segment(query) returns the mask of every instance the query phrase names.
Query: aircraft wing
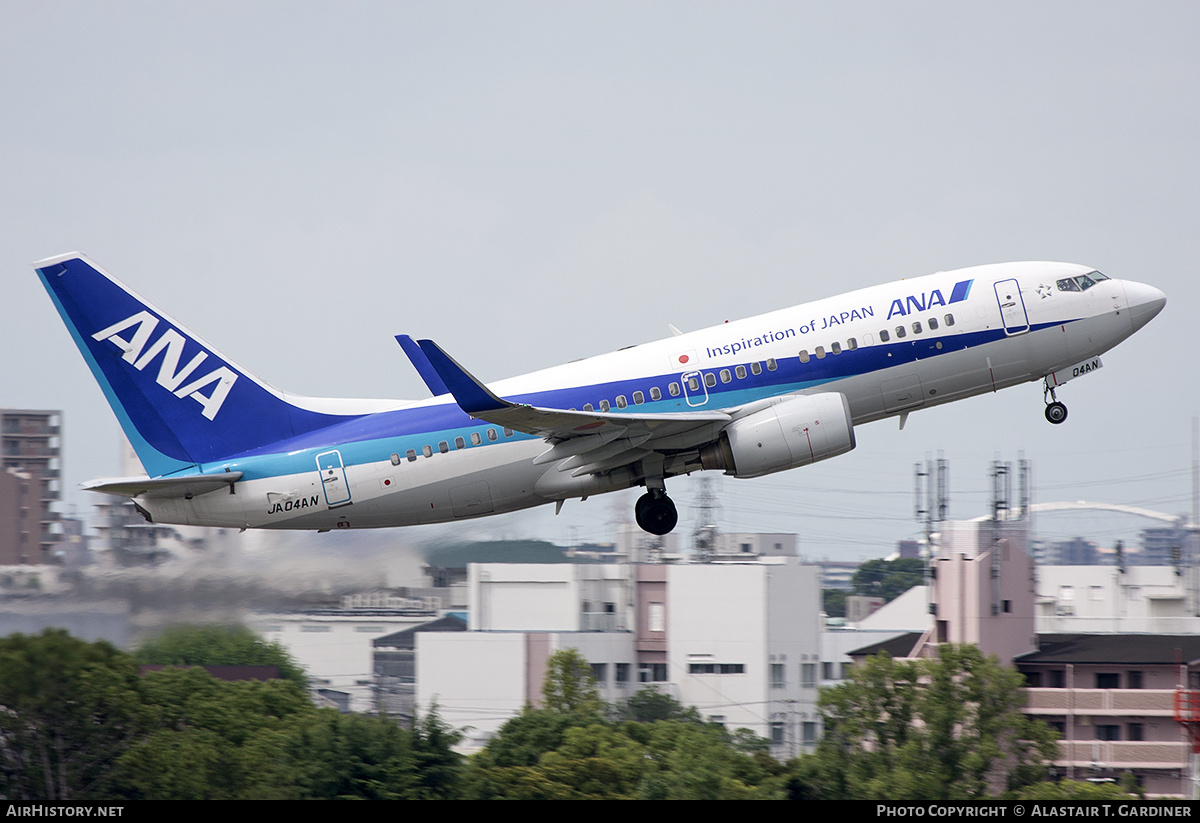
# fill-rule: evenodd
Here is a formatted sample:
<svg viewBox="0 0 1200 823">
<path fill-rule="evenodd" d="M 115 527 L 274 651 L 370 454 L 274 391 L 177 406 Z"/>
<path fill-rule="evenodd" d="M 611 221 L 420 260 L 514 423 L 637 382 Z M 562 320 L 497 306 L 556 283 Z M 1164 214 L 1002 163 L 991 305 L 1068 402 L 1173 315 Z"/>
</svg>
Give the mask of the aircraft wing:
<svg viewBox="0 0 1200 823">
<path fill-rule="evenodd" d="M 163 498 L 174 497 L 191 497 L 207 493 L 231 485 L 243 476 L 241 470 L 216 474 L 152 478 L 147 476 L 116 478 L 103 478 L 82 484 L 85 490 L 132 498 L 137 497 Z"/>
<path fill-rule="evenodd" d="M 656 451 L 691 449 L 715 439 L 720 429 L 732 419 L 729 414 L 719 411 L 647 414 L 629 413 L 608 413 L 547 408 L 515 403 L 497 396 L 431 340 L 419 340 L 418 345 L 462 410 L 477 419 L 544 438 L 554 444 L 553 448 L 537 458 L 536 464 L 571 458 L 561 469 L 576 468 L 575 474 L 606 470 L 638 460 Z"/>
</svg>

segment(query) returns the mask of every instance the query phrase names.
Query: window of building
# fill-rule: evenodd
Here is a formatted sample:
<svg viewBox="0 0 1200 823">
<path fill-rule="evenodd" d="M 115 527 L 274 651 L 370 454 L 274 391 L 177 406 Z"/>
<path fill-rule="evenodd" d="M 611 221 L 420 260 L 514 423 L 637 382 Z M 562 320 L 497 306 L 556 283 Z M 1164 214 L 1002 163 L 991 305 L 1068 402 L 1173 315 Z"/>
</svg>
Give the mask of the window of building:
<svg viewBox="0 0 1200 823">
<path fill-rule="evenodd" d="M 802 745 L 810 747 L 816 745 L 817 741 L 817 723 L 812 721 L 804 721 L 801 726 L 802 734 Z"/>
<path fill-rule="evenodd" d="M 800 667 L 801 671 L 801 686 L 805 688 L 814 688 L 816 685 L 816 674 L 817 668 L 816 663 L 802 663 Z"/>
<path fill-rule="evenodd" d="M 1051 688 L 1065 688 L 1065 670 L 1052 670 L 1048 672 L 1049 686 Z"/>
<path fill-rule="evenodd" d="M 769 724 L 771 744 L 776 746 L 783 745 L 785 741 L 784 735 L 785 729 L 783 722 L 775 721 Z"/>
<path fill-rule="evenodd" d="M 784 688 L 786 684 L 785 675 L 785 664 L 779 663 L 770 663 L 770 684 L 771 688 Z"/>
<path fill-rule="evenodd" d="M 1101 673 L 1097 672 L 1095 676 L 1095 688 L 1100 689 L 1120 689 L 1120 678 L 1119 673 Z"/>
<path fill-rule="evenodd" d="M 1097 724 L 1095 727 L 1095 739 L 1103 741 L 1121 741 L 1121 726 L 1114 724 Z"/>
<path fill-rule="evenodd" d="M 639 682 L 647 683 L 650 682 L 667 682 L 668 678 L 668 669 L 666 663 L 641 663 L 639 666 Z"/>
<path fill-rule="evenodd" d="M 718 664 L 718 674 L 744 674 L 744 664 Z"/>
<path fill-rule="evenodd" d="M 1144 688 L 1143 681 L 1143 672 L 1139 670 L 1134 670 L 1132 671 L 1128 671 L 1126 676 L 1127 680 L 1126 688 L 1131 689 L 1140 689 Z"/>
<path fill-rule="evenodd" d="M 1144 741 L 1144 727 L 1142 723 L 1129 723 L 1126 728 L 1127 734 L 1127 740 L 1135 742 Z"/>
<path fill-rule="evenodd" d="M 617 663 L 615 666 L 615 682 L 618 684 L 622 684 L 630 682 L 630 663 Z"/>
<path fill-rule="evenodd" d="M 607 684 L 607 664 L 603 663 L 594 663 L 590 664 L 593 676 L 598 686 L 603 686 Z"/>
</svg>

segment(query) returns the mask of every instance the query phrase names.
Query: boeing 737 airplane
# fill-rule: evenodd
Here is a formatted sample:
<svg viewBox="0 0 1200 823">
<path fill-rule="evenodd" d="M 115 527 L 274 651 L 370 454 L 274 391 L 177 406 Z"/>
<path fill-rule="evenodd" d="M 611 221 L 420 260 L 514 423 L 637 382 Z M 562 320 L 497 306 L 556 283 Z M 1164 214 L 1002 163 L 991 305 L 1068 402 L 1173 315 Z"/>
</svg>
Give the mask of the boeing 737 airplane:
<svg viewBox="0 0 1200 823">
<path fill-rule="evenodd" d="M 484 385 L 433 341 L 396 338 L 434 397 L 420 401 L 318 399 L 292 395 L 268 385 L 77 253 L 36 262 L 35 268 L 140 459 L 147 476 L 93 480 L 84 488 L 129 497 L 151 522 L 225 527 L 323 530 L 450 522 L 644 485 L 634 513 L 641 529 L 665 535 L 677 525 L 676 508 L 666 493 L 666 480 L 703 469 L 749 479 L 834 457 L 855 448 L 855 425 L 897 416 L 902 427 L 911 411 L 1042 379 L 1047 420 L 1062 424 L 1068 413 L 1055 392 L 1064 382 L 1102 367 L 1100 356 L 1148 323 L 1166 305 L 1164 293 L 1148 285 L 1108 277 L 1086 266 L 1029 261 L 981 266 L 881 285 Z"/>
</svg>

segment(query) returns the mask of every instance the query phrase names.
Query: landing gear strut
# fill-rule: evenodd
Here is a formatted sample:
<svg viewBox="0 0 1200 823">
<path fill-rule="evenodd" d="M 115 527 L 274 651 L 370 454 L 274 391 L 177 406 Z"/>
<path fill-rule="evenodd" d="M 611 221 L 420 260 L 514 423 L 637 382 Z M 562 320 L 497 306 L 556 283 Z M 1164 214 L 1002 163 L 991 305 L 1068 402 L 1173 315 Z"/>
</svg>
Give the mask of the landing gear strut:
<svg viewBox="0 0 1200 823">
<path fill-rule="evenodd" d="M 1044 401 L 1047 403 L 1045 411 L 1045 416 L 1048 421 L 1053 424 L 1062 424 L 1067 418 L 1068 412 L 1066 406 L 1057 400 L 1055 388 L 1049 385 L 1048 381 L 1044 381 Z"/>
<path fill-rule="evenodd" d="M 678 521 L 678 514 L 674 503 L 666 494 L 665 489 L 651 489 L 639 498 L 635 506 L 635 518 L 639 527 L 649 533 L 656 535 L 665 535 L 674 529 Z"/>
</svg>

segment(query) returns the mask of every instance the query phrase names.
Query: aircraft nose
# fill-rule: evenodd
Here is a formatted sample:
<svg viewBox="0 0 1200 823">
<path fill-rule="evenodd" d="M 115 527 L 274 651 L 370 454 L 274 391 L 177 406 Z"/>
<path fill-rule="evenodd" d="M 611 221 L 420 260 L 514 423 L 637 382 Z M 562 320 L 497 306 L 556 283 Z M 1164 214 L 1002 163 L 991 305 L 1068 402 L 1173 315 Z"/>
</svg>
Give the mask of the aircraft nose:
<svg viewBox="0 0 1200 823">
<path fill-rule="evenodd" d="M 1139 330 L 1153 319 L 1164 308 L 1166 301 L 1166 296 L 1160 289 L 1144 284 L 1125 280 L 1124 286 L 1134 331 Z"/>
</svg>

